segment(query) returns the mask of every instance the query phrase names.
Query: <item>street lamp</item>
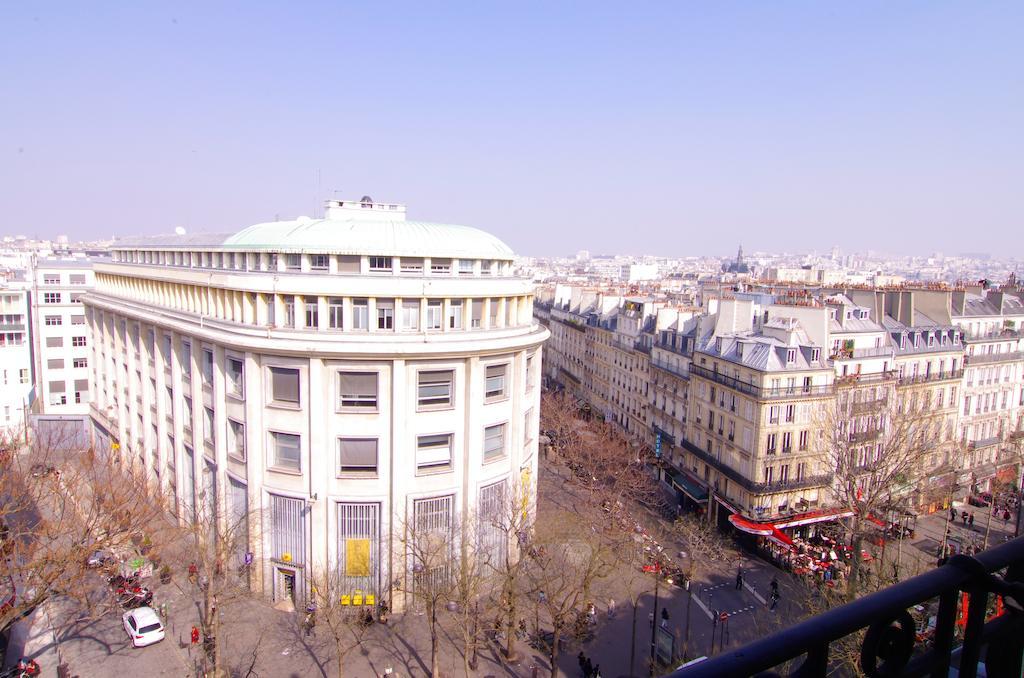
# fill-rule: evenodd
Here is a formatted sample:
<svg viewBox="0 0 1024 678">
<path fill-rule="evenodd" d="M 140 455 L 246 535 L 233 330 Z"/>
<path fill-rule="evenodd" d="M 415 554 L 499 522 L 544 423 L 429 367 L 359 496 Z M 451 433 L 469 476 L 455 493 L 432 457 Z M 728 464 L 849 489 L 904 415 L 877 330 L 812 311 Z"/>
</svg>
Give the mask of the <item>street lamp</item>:
<svg viewBox="0 0 1024 678">
<path fill-rule="evenodd" d="M 658 624 L 657 618 L 659 594 L 660 572 L 655 572 L 654 605 L 651 623 L 652 628 L 651 633 L 651 642 L 650 659 L 649 676 L 654 677 L 656 662 L 656 635 Z M 672 579 L 667 577 L 666 582 L 672 585 Z"/>
</svg>

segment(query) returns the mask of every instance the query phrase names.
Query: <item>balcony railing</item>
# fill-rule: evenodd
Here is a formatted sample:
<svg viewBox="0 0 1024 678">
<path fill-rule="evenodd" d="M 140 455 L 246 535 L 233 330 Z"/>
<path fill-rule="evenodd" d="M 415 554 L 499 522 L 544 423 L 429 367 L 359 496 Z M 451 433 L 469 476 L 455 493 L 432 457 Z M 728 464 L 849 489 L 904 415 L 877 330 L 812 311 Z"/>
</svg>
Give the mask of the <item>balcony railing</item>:
<svg viewBox="0 0 1024 678">
<path fill-rule="evenodd" d="M 971 441 L 968 442 L 968 449 L 972 450 L 984 448 L 997 445 L 1001 442 L 1001 438 L 999 436 L 995 436 L 984 439 Z"/>
<path fill-rule="evenodd" d="M 898 384 L 902 386 L 905 385 L 918 384 L 936 381 L 958 379 L 962 378 L 963 374 L 963 369 L 955 370 L 941 370 L 923 374 L 913 375 L 905 375 L 899 378 Z"/>
<path fill-rule="evenodd" d="M 848 434 L 850 442 L 857 443 L 871 441 L 877 439 L 882 434 L 883 430 L 879 428 L 877 429 L 872 429 Z"/>
<path fill-rule="evenodd" d="M 1020 351 L 1013 352 L 977 354 L 964 356 L 965 364 L 972 365 L 985 364 L 1001 362 L 1008 362 L 1024 360 L 1024 352 Z"/>
<path fill-rule="evenodd" d="M 670 362 L 659 359 L 656 357 L 652 357 L 651 362 L 651 366 L 671 373 L 684 378 L 689 378 L 689 370 L 684 366 L 673 366 Z"/>
<path fill-rule="evenodd" d="M 980 658 L 984 652 L 986 673 L 990 676 L 1020 676 L 1024 662 L 1024 615 L 1017 610 L 1024 604 L 1024 536 L 972 557 L 957 554 L 946 565 L 808 619 L 796 625 L 671 674 L 670 678 L 717 678 L 723 676 L 778 676 L 774 669 L 785 662 L 805 656 L 802 664 L 789 675 L 825 677 L 838 667 L 830 655 L 831 643 L 866 629 L 859 653 L 860 669 L 870 676 L 950 676 L 950 667 L 959 667 L 959 678 L 977 678 Z M 916 623 L 908 610 L 938 597 L 939 603 L 934 633 L 928 647 L 917 645 Z M 962 643 L 955 647 L 960 591 L 969 593 Z M 1011 598 L 1005 613 L 986 622 L 988 604 L 993 594 Z M 994 573 L 1006 569 L 1002 577 Z"/>
<path fill-rule="evenodd" d="M 852 403 L 850 407 L 851 414 L 857 414 L 876 411 L 885 407 L 888 403 L 888 397 L 883 397 L 870 400 L 857 402 Z"/>
<path fill-rule="evenodd" d="M 797 385 L 773 388 L 758 386 L 708 369 L 698 365 L 690 365 L 690 373 L 716 382 L 732 389 L 763 400 L 793 398 L 809 398 L 830 396 L 834 391 L 832 385 Z"/>
<path fill-rule="evenodd" d="M 783 480 L 776 480 L 769 482 L 753 483 L 749 489 L 753 493 L 766 493 L 806 489 L 816 487 L 825 487 L 830 485 L 833 477 L 830 473 L 811 476 L 805 476 L 801 478 L 791 478 Z"/>
<path fill-rule="evenodd" d="M 893 350 L 891 346 L 883 346 L 881 347 L 853 348 L 841 348 L 832 352 L 830 358 L 834 359 L 852 359 L 891 356 L 893 355 Z"/>
</svg>

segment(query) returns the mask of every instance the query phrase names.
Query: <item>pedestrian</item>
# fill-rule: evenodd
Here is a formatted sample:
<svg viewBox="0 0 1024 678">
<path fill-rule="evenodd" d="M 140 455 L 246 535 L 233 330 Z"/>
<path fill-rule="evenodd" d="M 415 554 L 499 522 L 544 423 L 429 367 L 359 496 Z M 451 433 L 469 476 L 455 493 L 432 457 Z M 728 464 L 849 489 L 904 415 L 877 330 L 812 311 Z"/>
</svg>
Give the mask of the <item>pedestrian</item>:
<svg viewBox="0 0 1024 678">
<path fill-rule="evenodd" d="M 1004 509 L 1003 514 L 1003 516 L 1004 522 L 1008 523 L 1010 519 L 1010 513 L 1009 509 Z"/>
<path fill-rule="evenodd" d="M 971 528 L 973 528 L 974 520 L 974 514 L 973 512 L 969 514 L 968 523 Z"/>
<path fill-rule="evenodd" d="M 669 614 L 667 608 L 663 607 L 661 613 L 661 628 L 666 628 L 669 618 Z"/>
<path fill-rule="evenodd" d="M 779 593 L 777 588 L 773 589 L 770 595 L 770 601 L 769 608 L 772 612 L 775 610 L 779 599 Z"/>
<path fill-rule="evenodd" d="M 585 678 L 589 678 L 593 673 L 593 665 L 589 657 L 585 657 L 583 665 L 583 674 Z"/>
<path fill-rule="evenodd" d="M 608 618 L 613 618 L 616 613 L 616 602 L 613 598 L 609 598 L 607 605 L 607 614 Z"/>
<path fill-rule="evenodd" d="M 742 568 L 741 566 L 737 569 L 735 589 L 740 591 L 743 587 L 743 575 Z"/>
<path fill-rule="evenodd" d="M 773 577 L 770 583 L 770 589 L 773 594 L 777 595 L 779 591 L 779 584 L 776 576 Z"/>
<path fill-rule="evenodd" d="M 313 633 L 316 622 L 316 614 L 317 608 L 314 601 L 310 600 L 306 607 L 306 617 L 303 624 L 305 635 L 307 637 Z"/>
<path fill-rule="evenodd" d="M 964 526 L 968 525 L 967 524 L 968 518 L 968 511 L 964 510 L 961 515 L 962 521 Z"/>
<path fill-rule="evenodd" d="M 585 676 L 585 656 L 582 650 L 579 653 L 577 658 L 581 673 Z"/>
<path fill-rule="evenodd" d="M 600 665 L 598 664 L 599 665 L 595 665 L 591 674 L 592 678 L 601 678 Z"/>
<path fill-rule="evenodd" d="M 950 520 L 955 522 L 957 515 L 955 508 L 951 506 L 949 510 L 950 512 Z"/>
<path fill-rule="evenodd" d="M 191 644 L 195 645 L 198 644 L 199 640 L 200 633 L 198 627 L 194 626 L 191 627 L 190 636 Z"/>
</svg>

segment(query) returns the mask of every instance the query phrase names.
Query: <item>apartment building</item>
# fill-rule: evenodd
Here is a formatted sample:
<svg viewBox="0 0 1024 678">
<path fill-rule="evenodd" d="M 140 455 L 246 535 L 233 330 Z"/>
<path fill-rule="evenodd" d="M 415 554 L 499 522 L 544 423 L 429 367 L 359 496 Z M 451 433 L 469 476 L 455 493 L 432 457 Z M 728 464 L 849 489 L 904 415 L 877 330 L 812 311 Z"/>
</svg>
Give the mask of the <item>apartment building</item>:
<svg viewBox="0 0 1024 678">
<path fill-rule="evenodd" d="M 0 282 L 0 388 L 0 430 L 6 436 L 20 434 L 33 399 L 33 389 L 30 329 L 29 323 L 30 309 L 30 285 L 27 281 L 14 279 Z"/>
<path fill-rule="evenodd" d="M 89 382 L 89 362 L 91 351 L 90 329 L 87 323 L 82 297 L 94 287 L 93 261 L 88 259 L 36 258 L 31 269 L 33 303 L 31 317 L 35 345 L 34 366 L 37 399 L 34 411 L 41 426 L 51 422 L 78 421 L 83 424 L 88 414 Z"/>
<path fill-rule="evenodd" d="M 259 224 L 237 232 L 119 240 L 111 262 L 95 264 L 95 290 L 85 297 L 86 318 L 92 331 L 90 412 L 97 446 L 134 463 L 172 497 L 182 521 L 208 517 L 241 527 L 254 561 L 255 586 L 272 599 L 299 601 L 308 593 L 310 567 L 335 570 L 352 593 L 368 603 L 384 595 L 396 610 L 408 605 L 415 582 L 406 534 L 436 535 L 453 544 L 454 525 L 479 519 L 481 543 L 499 558 L 507 546 L 493 516 L 517 492 L 532 506 L 536 480 L 541 345 L 549 334 L 533 320 L 532 282 L 513 273 L 511 250 L 496 237 L 470 227 L 405 220 L 405 206 L 364 200 L 328 202 L 325 217 Z"/>
</svg>

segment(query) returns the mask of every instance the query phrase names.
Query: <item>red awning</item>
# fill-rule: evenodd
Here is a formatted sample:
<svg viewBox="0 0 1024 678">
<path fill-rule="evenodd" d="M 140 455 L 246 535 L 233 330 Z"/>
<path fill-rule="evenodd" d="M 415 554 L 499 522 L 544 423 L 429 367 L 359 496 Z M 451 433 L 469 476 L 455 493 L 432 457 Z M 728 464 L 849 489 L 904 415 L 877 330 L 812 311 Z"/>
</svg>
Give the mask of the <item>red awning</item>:
<svg viewBox="0 0 1024 678">
<path fill-rule="evenodd" d="M 828 509 L 797 514 L 774 522 L 775 527 L 780 529 L 794 527 L 853 516 L 854 512 L 850 510 L 837 509 L 827 510 Z"/>
<path fill-rule="evenodd" d="M 883 529 L 887 527 L 887 523 L 877 517 L 873 514 L 869 513 L 867 516 L 867 520 L 883 528 Z"/>
<path fill-rule="evenodd" d="M 792 547 L 792 540 L 771 523 L 758 523 L 748 520 L 737 514 L 733 514 L 728 517 L 731 524 L 738 529 L 747 533 L 766 537 L 770 540 L 782 546 L 788 547 Z"/>
<path fill-rule="evenodd" d="M 773 525 L 769 523 L 757 523 L 748 520 L 737 514 L 731 514 L 728 519 L 733 526 L 742 531 L 759 536 L 771 536 L 775 530 Z"/>
</svg>

